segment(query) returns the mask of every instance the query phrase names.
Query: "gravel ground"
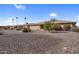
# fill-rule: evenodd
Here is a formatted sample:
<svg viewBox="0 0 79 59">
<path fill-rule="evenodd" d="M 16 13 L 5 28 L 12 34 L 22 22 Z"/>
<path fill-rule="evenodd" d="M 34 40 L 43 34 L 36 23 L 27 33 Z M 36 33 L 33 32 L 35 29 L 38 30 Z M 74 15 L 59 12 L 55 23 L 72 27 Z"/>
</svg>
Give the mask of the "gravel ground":
<svg viewBox="0 0 79 59">
<path fill-rule="evenodd" d="M 4 31 L 5 34 L 1 35 L 0 36 L 0 53 L 3 54 L 40 54 L 38 53 L 43 54 L 57 54 L 72 53 L 79 53 L 79 45 L 78 47 L 79 41 L 79 33 L 73 32 L 64 32 L 60 33 L 62 32 L 56 33 L 52 33 L 44 32 L 36 31 L 38 32 L 23 33 L 19 31 L 20 32 L 14 31 Z"/>
<path fill-rule="evenodd" d="M 66 53 L 65 49 L 66 51 L 68 47 L 68 51 L 70 51 L 68 53 L 74 54 L 78 54 L 79 52 L 79 33 L 73 32 L 64 32 L 62 33 L 53 33 L 48 35 L 52 35 L 55 39 L 56 38 L 62 39 L 62 43 L 57 47 L 56 48 L 56 49 L 59 48 L 59 50 L 57 50 L 57 54 L 58 53 L 62 54 L 60 53 Z"/>
</svg>

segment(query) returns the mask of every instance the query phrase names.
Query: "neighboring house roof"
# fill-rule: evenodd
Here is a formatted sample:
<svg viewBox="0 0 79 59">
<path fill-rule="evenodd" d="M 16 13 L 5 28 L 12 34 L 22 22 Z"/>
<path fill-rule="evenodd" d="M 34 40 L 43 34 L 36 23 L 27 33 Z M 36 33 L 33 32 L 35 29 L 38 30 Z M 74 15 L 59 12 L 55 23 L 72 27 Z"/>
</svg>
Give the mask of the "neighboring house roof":
<svg viewBox="0 0 79 59">
<path fill-rule="evenodd" d="M 40 23 L 40 24 L 44 24 L 46 22 L 57 23 L 75 23 L 76 25 L 76 22 L 70 21 L 61 20 L 51 19 L 52 20 L 41 22 Z"/>
<path fill-rule="evenodd" d="M 25 24 L 28 25 L 34 26 L 39 25 L 43 25 L 40 23 L 31 23 L 29 24 Z"/>
<path fill-rule="evenodd" d="M 31 23 L 26 25 L 31 25 L 32 26 L 45 24 L 45 22 L 57 23 L 62 24 L 67 24 L 72 23 L 76 24 L 76 22 L 70 21 L 59 20 L 51 19 L 52 20 L 42 22 L 36 23 Z"/>
</svg>

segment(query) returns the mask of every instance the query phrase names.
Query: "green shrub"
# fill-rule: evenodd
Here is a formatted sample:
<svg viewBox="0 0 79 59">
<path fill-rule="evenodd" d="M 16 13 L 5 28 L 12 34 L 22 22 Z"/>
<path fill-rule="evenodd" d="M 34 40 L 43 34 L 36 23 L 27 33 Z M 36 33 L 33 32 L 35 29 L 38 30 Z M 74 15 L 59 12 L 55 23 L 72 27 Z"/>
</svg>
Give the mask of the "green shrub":
<svg viewBox="0 0 79 59">
<path fill-rule="evenodd" d="M 40 29 L 44 29 L 44 26 L 42 25 L 40 25 Z"/>
<path fill-rule="evenodd" d="M 31 32 L 31 29 L 24 28 L 23 31 L 24 32 Z"/>
<path fill-rule="evenodd" d="M 23 32 L 28 32 L 27 28 L 25 28 L 24 27 Z"/>
<path fill-rule="evenodd" d="M 50 31 L 54 31 L 52 30 L 58 31 L 62 30 L 61 26 L 59 24 L 55 24 L 50 22 L 46 22 L 44 25 L 44 29 Z"/>
<path fill-rule="evenodd" d="M 64 26 L 64 30 L 69 31 L 71 28 L 72 27 L 68 24 L 65 24 Z"/>
<path fill-rule="evenodd" d="M 51 22 L 47 22 L 43 25 L 44 29 L 45 30 L 51 31 L 52 27 L 51 29 Z"/>
</svg>

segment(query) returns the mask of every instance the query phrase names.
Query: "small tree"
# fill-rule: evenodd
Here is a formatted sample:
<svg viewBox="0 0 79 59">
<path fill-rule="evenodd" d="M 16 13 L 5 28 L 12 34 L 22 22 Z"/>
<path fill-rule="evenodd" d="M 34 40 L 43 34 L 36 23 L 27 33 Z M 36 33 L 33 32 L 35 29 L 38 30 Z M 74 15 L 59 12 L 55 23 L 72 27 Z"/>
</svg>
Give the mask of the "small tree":
<svg viewBox="0 0 79 59">
<path fill-rule="evenodd" d="M 49 22 L 46 22 L 44 25 L 44 29 L 49 31 L 53 31 L 54 30 L 58 31 L 62 30 L 61 26 L 58 24 L 53 23 Z"/>
<path fill-rule="evenodd" d="M 52 30 L 52 26 L 51 28 L 52 25 L 51 22 L 45 22 L 44 27 L 45 30 L 51 31 Z"/>
</svg>

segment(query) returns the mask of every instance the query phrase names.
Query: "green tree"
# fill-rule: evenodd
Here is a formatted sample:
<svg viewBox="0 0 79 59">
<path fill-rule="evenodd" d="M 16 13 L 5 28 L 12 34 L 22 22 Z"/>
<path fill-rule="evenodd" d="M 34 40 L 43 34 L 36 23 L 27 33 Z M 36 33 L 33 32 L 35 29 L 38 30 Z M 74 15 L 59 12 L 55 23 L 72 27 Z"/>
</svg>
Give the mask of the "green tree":
<svg viewBox="0 0 79 59">
<path fill-rule="evenodd" d="M 62 30 L 61 26 L 58 24 L 53 23 L 49 22 L 46 22 L 44 25 L 44 29 L 49 31 L 53 31 L 54 30 L 58 31 Z"/>
<path fill-rule="evenodd" d="M 52 23 L 50 22 L 45 22 L 44 27 L 45 30 L 51 31 L 52 29 Z"/>
</svg>

